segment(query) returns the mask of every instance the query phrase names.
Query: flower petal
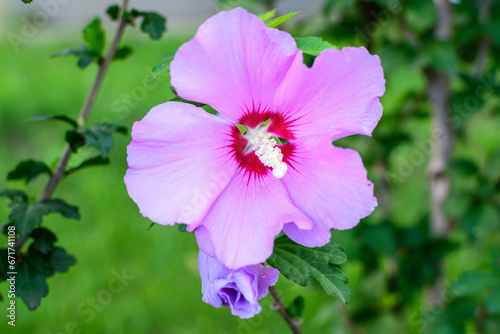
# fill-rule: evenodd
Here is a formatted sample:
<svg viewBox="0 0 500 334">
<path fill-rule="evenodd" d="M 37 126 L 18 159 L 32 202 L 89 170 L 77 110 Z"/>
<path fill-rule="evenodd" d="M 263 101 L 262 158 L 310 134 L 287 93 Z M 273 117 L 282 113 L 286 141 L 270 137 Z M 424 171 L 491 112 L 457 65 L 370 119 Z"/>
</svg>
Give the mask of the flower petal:
<svg viewBox="0 0 500 334">
<path fill-rule="evenodd" d="M 273 250 L 274 238 L 281 230 L 284 224 L 292 222 L 302 229 L 308 229 L 312 227 L 312 222 L 299 210 L 292 203 L 282 182 L 273 176 L 255 177 L 248 178 L 241 170 L 235 176 L 224 191 L 215 202 L 201 223 L 209 233 L 203 235 L 209 237 L 213 243 L 218 260 L 231 269 L 235 269 L 245 266 L 263 262 L 271 255 Z M 199 247 L 206 245 L 210 242 L 200 242 Z M 198 241 L 201 235 L 197 235 Z"/>
<path fill-rule="evenodd" d="M 230 149 L 226 147 L 230 138 L 227 134 L 231 131 L 232 124 L 201 109 L 188 104 L 176 102 L 168 102 L 155 107 L 140 121 L 135 123 L 132 130 L 132 141 L 128 148 L 128 162 L 129 168 L 125 176 L 125 182 L 130 196 L 138 205 L 142 214 L 158 224 L 172 225 L 177 222 L 196 225 L 204 216 L 217 197 L 227 185 L 236 171 L 236 162 L 227 155 Z"/>
<path fill-rule="evenodd" d="M 322 52 L 315 60 L 312 68 L 308 68 L 297 59 L 292 66 L 287 77 L 275 97 L 274 108 L 286 115 L 293 121 L 293 129 L 296 137 L 308 135 L 330 135 L 332 140 L 354 134 L 371 135 L 382 114 L 382 107 L 379 101 L 385 90 L 385 81 L 379 57 L 369 54 L 365 48 L 357 48 L 347 47 L 340 50 L 330 49 Z"/>
<path fill-rule="evenodd" d="M 274 29 L 268 28 L 257 16 L 250 14 L 241 7 L 230 11 L 220 13 L 207 20 L 199 29 L 194 38 L 179 48 L 171 65 L 171 73 L 172 83 L 181 97 L 189 100 L 207 103 L 231 120 L 237 122 L 243 114 L 255 108 L 264 108 L 270 106 L 277 89 L 283 80 L 295 56 L 299 54 L 294 39 L 287 33 Z"/>
<path fill-rule="evenodd" d="M 360 157 L 356 151 L 333 146 L 327 136 L 308 136 L 295 142 L 297 150 L 295 169 L 289 169 L 283 180 L 293 202 L 301 210 L 314 222 L 313 230 L 301 230 L 291 224 L 285 225 L 284 232 L 293 240 L 305 246 L 312 247 L 321 246 L 329 242 L 331 228 L 342 230 L 351 228 L 358 224 L 359 220 L 369 215 L 377 205 L 376 199 L 373 195 L 373 185 L 367 178 L 367 174 Z"/>
</svg>

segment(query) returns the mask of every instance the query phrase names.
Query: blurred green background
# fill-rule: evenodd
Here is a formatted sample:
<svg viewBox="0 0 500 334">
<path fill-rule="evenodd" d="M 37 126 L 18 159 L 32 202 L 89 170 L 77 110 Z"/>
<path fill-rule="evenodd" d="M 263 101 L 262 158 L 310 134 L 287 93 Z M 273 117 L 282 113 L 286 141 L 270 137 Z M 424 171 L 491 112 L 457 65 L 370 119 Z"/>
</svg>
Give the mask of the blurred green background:
<svg viewBox="0 0 500 334">
<path fill-rule="evenodd" d="M 500 63 L 500 3 L 496 1 L 458 1 L 450 3 L 452 32 L 449 37 L 436 38 L 434 32 L 439 20 L 433 2 L 429 0 L 395 1 L 324 0 L 314 13 L 303 17 L 299 15 L 281 27 L 296 36 L 320 36 L 338 46 L 362 45 L 381 57 L 388 88 L 382 99 L 384 114 L 372 138 L 358 136 L 339 140 L 335 145 L 358 149 L 375 187 L 379 208 L 351 231 L 333 231 L 332 238 L 345 247 L 349 261 L 341 267 L 350 280 L 351 298 L 347 306 L 326 295 L 315 281 L 305 288 L 299 287 L 280 277 L 277 288 L 288 303 L 301 294 L 305 300 L 303 333 L 397 334 L 438 333 L 500 333 L 500 92 L 498 67 Z M 0 333 L 288 333 L 288 329 L 276 311 L 270 310 L 270 296 L 262 300 L 263 312 L 253 319 L 243 320 L 232 316 L 227 308 L 217 309 L 201 301 L 200 281 L 196 263 L 198 250 L 193 234 L 179 232 L 176 227 L 151 226 L 127 194 L 123 179 L 126 169 L 126 149 L 131 137 L 116 135 L 110 166 L 88 168 L 62 181 L 54 196 L 80 207 L 81 221 L 70 221 L 56 215 L 47 216 L 42 223 L 58 236 L 58 243 L 77 258 L 77 264 L 67 272 L 48 278 L 49 294 L 33 313 L 18 298 L 16 328 L 10 328 L 1 310 Z M 81 34 L 76 30 L 72 33 L 44 35 L 15 52 L 4 32 L 0 38 L 0 131 L 4 145 L 0 146 L 0 176 L 4 177 L 21 160 L 32 158 L 54 166 L 63 150 L 66 125 L 57 122 L 25 123 L 35 113 L 77 115 L 96 74 L 96 65 L 82 71 L 75 66 L 76 58 L 49 59 L 53 52 L 81 44 Z M 122 44 L 133 46 L 134 52 L 128 59 L 112 63 L 89 120 L 90 124 L 107 121 L 130 127 L 154 106 L 172 98 L 166 76 L 148 86 L 143 85 L 152 68 L 164 53 L 175 50 L 194 34 L 166 34 L 160 42 L 152 42 L 134 29 L 128 29 Z M 433 142 L 432 102 L 429 98 L 429 79 L 436 73 L 445 76 L 450 83 L 446 111 L 449 117 L 446 123 L 453 134 L 451 157 L 442 175 L 451 181 L 444 208 L 448 229 L 443 235 L 431 233 L 429 163 Z M 219 1 L 214 8 L 224 9 L 240 5 L 258 14 L 287 2 L 283 1 Z M 0 182 L 0 187 L 24 189 L 34 196 L 40 195 L 48 180 L 47 175 L 26 186 L 22 181 Z M 69 162 L 72 167 L 96 152 L 86 148 Z M 9 210 L 4 199 L 0 199 L 0 219 L 7 222 Z M 0 292 L 5 298 L 8 285 L 2 282 Z M 13 17 L 9 23 L 14 27 L 22 27 Z M 107 22 L 108 38 L 114 28 Z M 1 234 L 0 245 L 6 244 L 6 238 Z"/>
</svg>

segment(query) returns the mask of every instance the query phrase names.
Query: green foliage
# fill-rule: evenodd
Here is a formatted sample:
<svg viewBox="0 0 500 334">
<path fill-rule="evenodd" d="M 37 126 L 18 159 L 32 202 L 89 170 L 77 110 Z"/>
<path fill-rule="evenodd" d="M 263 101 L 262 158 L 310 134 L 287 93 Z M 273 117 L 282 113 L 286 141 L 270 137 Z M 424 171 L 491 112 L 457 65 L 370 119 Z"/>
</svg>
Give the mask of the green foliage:
<svg viewBox="0 0 500 334">
<path fill-rule="evenodd" d="M 298 49 L 302 50 L 306 54 L 314 56 L 318 56 L 322 51 L 327 49 L 338 48 L 326 41 L 325 41 L 320 37 L 314 37 L 299 37 L 295 38 L 297 45 Z"/>
<path fill-rule="evenodd" d="M 103 49 L 105 44 L 105 34 L 102 28 L 100 18 L 96 17 L 93 21 L 86 26 L 83 31 L 83 38 L 89 50 L 100 56 L 102 56 Z"/>
<path fill-rule="evenodd" d="M 105 160 L 108 156 L 109 152 L 113 147 L 113 141 L 112 134 L 117 132 L 126 135 L 128 132 L 126 128 L 122 126 L 119 126 L 108 123 L 101 123 L 88 128 L 81 128 L 74 130 L 70 130 L 66 132 L 66 140 L 74 152 L 76 152 L 78 148 L 84 146 L 85 144 L 90 147 L 95 147 Z"/>
<path fill-rule="evenodd" d="M 271 266 L 279 270 L 284 276 L 300 285 L 305 286 L 309 283 L 309 277 L 315 278 L 323 288 L 327 294 L 338 297 L 344 305 L 347 303 L 350 294 L 347 285 L 348 279 L 337 266 L 346 261 L 346 256 L 342 247 L 334 243 L 330 243 L 322 247 L 312 248 L 305 247 L 294 242 L 284 235 L 275 240 L 274 249 L 273 253 L 267 261 Z"/>
<path fill-rule="evenodd" d="M 117 49 L 113 58 L 115 60 L 121 60 L 125 59 L 132 54 L 133 51 L 131 47 L 126 46 Z"/>
<path fill-rule="evenodd" d="M 28 4 L 32 3 L 34 1 L 32 0 L 22 0 L 23 3 Z"/>
<path fill-rule="evenodd" d="M 26 160 L 21 162 L 16 166 L 14 170 L 10 171 L 7 176 L 7 180 L 11 180 L 24 179 L 26 184 L 34 180 L 38 175 L 43 174 L 47 174 L 50 176 L 52 175 L 52 171 L 46 164 L 42 162 L 37 161 L 31 160 Z"/>
<path fill-rule="evenodd" d="M 27 121 L 30 122 L 40 121 L 53 120 L 58 120 L 64 122 L 65 122 L 75 128 L 78 126 L 76 121 L 64 115 L 59 115 L 39 114 L 35 114 Z"/>
<path fill-rule="evenodd" d="M 25 192 L 20 190 L 4 189 L 0 189 L 0 197 L 6 197 L 14 201 L 27 201 L 28 197 L 26 193 Z"/>
<path fill-rule="evenodd" d="M 106 12 L 111 19 L 111 20 L 115 21 L 118 19 L 118 15 L 120 10 L 120 7 L 117 5 L 113 5 L 107 8 Z"/>
<path fill-rule="evenodd" d="M 49 199 L 37 203 L 15 202 L 10 203 L 12 209 L 9 215 L 9 220 L 14 222 L 16 227 L 16 231 L 21 238 L 28 236 L 36 226 L 41 224 L 43 216 L 51 213 L 60 212 L 64 217 L 74 219 L 80 219 L 80 215 L 76 206 L 71 206 L 64 201 L 59 199 Z"/>
<path fill-rule="evenodd" d="M 161 74 L 170 70 L 170 64 L 173 59 L 174 59 L 176 53 L 175 51 L 173 52 L 168 52 L 163 55 L 160 59 L 158 63 L 152 69 L 153 74 L 147 79 L 147 84 L 148 84 L 155 79 Z"/>
<path fill-rule="evenodd" d="M 303 297 L 298 295 L 286 309 L 290 316 L 299 318 L 302 317 L 305 305 L 305 301 Z"/>
<path fill-rule="evenodd" d="M 27 252 L 20 257 L 16 266 L 17 273 L 16 278 L 16 287 L 17 293 L 23 300 L 30 310 L 34 310 L 39 306 L 41 299 L 48 294 L 48 286 L 45 280 L 56 272 L 64 272 L 68 271 L 70 266 L 73 266 L 76 262 L 75 258 L 67 253 L 63 248 L 54 245 L 57 240 L 55 235 L 47 229 L 43 228 L 37 228 L 32 232 L 30 236 L 33 240 Z"/>
<path fill-rule="evenodd" d="M 161 38 L 166 31 L 166 19 L 160 15 L 156 13 L 152 12 L 142 12 L 143 20 L 141 24 L 141 30 L 146 33 L 148 33 L 151 39 L 156 40 Z"/>
<path fill-rule="evenodd" d="M 259 14 L 259 19 L 265 23 L 270 20 L 274 18 L 277 12 L 277 9 L 274 9 L 267 12 L 260 15 Z"/>
<path fill-rule="evenodd" d="M 269 26 L 267 27 L 274 28 L 282 24 L 290 19 L 296 15 L 300 13 L 300 11 L 296 12 L 292 12 L 274 19 L 266 25 Z"/>
<path fill-rule="evenodd" d="M 97 157 L 90 158 L 86 160 L 77 166 L 69 169 L 65 172 L 65 175 L 69 175 L 83 168 L 87 167 L 96 166 L 109 165 L 110 161 L 110 159 L 109 158 L 105 158 L 101 156 L 97 156 Z"/>
</svg>

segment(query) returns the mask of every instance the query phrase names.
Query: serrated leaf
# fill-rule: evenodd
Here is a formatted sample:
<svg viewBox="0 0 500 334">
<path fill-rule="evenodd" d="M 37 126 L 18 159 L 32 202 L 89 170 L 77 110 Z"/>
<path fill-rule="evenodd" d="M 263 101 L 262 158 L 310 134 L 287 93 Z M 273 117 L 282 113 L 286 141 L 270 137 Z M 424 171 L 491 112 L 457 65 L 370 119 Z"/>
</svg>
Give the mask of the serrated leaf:
<svg viewBox="0 0 500 334">
<path fill-rule="evenodd" d="M 117 132 L 124 134 L 128 134 L 127 128 L 122 126 L 118 126 L 108 123 L 101 123 L 103 124 L 98 124 L 88 129 L 84 129 L 82 130 L 85 142 L 90 147 L 95 147 L 99 151 L 103 158 L 107 158 L 108 155 L 113 146 L 113 142 L 112 133 Z"/>
<path fill-rule="evenodd" d="M 52 175 L 52 171 L 46 164 L 42 162 L 37 161 L 31 160 L 26 160 L 21 162 L 16 166 L 14 170 L 10 171 L 7 176 L 7 180 L 12 180 L 25 179 L 26 184 L 34 180 L 38 175 L 43 174 L 47 174 L 50 176 Z"/>
<path fill-rule="evenodd" d="M 125 59 L 133 53 L 131 52 L 133 52 L 131 48 L 127 46 L 125 46 L 117 49 L 113 58 L 115 60 L 121 60 Z"/>
<path fill-rule="evenodd" d="M 54 250 L 54 244 L 57 240 L 57 238 L 52 232 L 45 228 L 40 227 L 35 229 L 30 235 L 34 240 L 34 241 L 30 247 L 33 247 L 34 250 L 43 254 L 48 254 Z"/>
<path fill-rule="evenodd" d="M 9 205 L 13 208 L 12 209 L 9 215 L 9 220 L 15 222 L 16 230 L 19 234 L 20 238 L 23 238 L 28 236 L 34 228 L 37 225 L 41 224 L 43 215 L 48 213 L 44 207 L 39 203 L 14 202 Z"/>
<path fill-rule="evenodd" d="M 267 26 L 271 28 L 275 28 L 276 27 L 287 21 L 294 16 L 300 13 L 300 11 L 296 12 L 292 12 L 285 15 L 277 18 L 268 23 Z"/>
<path fill-rule="evenodd" d="M 338 297 L 344 305 L 347 303 L 350 293 L 346 284 L 348 279 L 337 266 L 345 262 L 346 257 L 342 247 L 333 243 L 330 243 L 322 247 L 310 248 L 302 246 L 292 241 L 286 236 L 281 236 L 275 240 L 274 250 L 272 255 L 267 261 L 271 266 L 277 269 L 287 278 L 302 286 L 306 286 L 309 282 L 310 277 L 316 278 L 327 294 Z"/>
<path fill-rule="evenodd" d="M 72 266 L 76 264 L 76 259 L 71 255 L 66 252 L 64 248 L 58 247 L 56 247 L 51 254 L 50 263 L 51 265 L 53 270 L 59 272 L 66 272 L 68 271 L 70 266 Z"/>
<path fill-rule="evenodd" d="M 297 296 L 287 308 L 287 310 L 288 314 L 292 317 L 301 317 L 305 306 L 305 302 L 303 297 L 301 296 Z"/>
<path fill-rule="evenodd" d="M 2 188 L 4 189 L 0 189 L 0 197 L 6 197 L 14 201 L 27 201 L 28 197 L 26 193 L 25 192 L 20 190 L 6 189 Z"/>
<path fill-rule="evenodd" d="M 321 37 L 316 37 L 312 36 L 310 37 L 306 37 L 302 38 L 302 37 L 295 38 L 297 45 L 298 49 L 302 50 L 306 54 L 314 56 L 318 56 L 321 52 L 327 49 L 332 49 L 337 47 L 327 41 L 323 41 Z"/>
<path fill-rule="evenodd" d="M 111 19 L 111 20 L 116 21 L 118 18 L 118 16 L 120 9 L 118 5 L 113 5 L 109 7 L 108 7 L 106 11 L 106 12 Z"/>
<path fill-rule="evenodd" d="M 149 34 L 150 38 L 154 40 L 156 39 L 160 39 L 166 30 L 166 19 L 162 16 L 154 12 L 141 12 L 142 17 L 143 15 L 143 20 L 140 27 L 142 31 Z"/>
<path fill-rule="evenodd" d="M 68 175 L 71 174 L 76 171 L 86 167 L 102 165 L 107 165 L 111 162 L 109 158 L 104 158 L 101 156 L 97 156 L 99 157 L 94 157 L 86 160 L 82 163 L 76 167 L 71 168 L 66 171 L 64 175 Z"/>
<path fill-rule="evenodd" d="M 101 21 L 97 16 L 93 21 L 86 26 L 83 31 L 83 36 L 84 40 L 91 51 L 93 51 L 100 56 L 103 50 L 105 42 L 105 34 L 101 25 Z"/>
<path fill-rule="evenodd" d="M 23 302 L 27 305 L 30 310 L 34 310 L 40 305 L 41 299 L 48 294 L 48 286 L 46 282 L 46 277 L 37 272 L 37 271 L 28 260 L 17 262 L 16 289 L 16 294 L 22 298 Z"/>
<path fill-rule="evenodd" d="M 61 200 L 57 199 L 50 199 L 36 203 L 16 202 L 9 204 L 12 208 L 8 218 L 15 223 L 16 230 L 21 238 L 28 236 L 36 226 L 41 224 L 43 216 L 50 213 L 59 212 L 66 218 L 79 219 L 80 217 L 77 206 L 72 206 Z"/>
<path fill-rule="evenodd" d="M 41 121 L 54 120 L 58 120 L 66 123 L 76 128 L 78 126 L 76 121 L 64 115 L 59 115 L 39 114 L 35 114 L 27 121 L 30 122 Z"/>
<path fill-rule="evenodd" d="M 159 63 L 155 65 L 152 69 L 153 74 L 148 78 L 147 83 L 148 84 L 156 78 L 161 74 L 169 71 L 171 61 L 174 59 L 176 51 L 172 52 L 169 52 L 165 53 L 159 61 Z"/>
<path fill-rule="evenodd" d="M 80 219 L 79 211 L 77 206 L 73 206 L 60 199 L 48 199 L 39 203 L 43 205 L 47 213 L 53 213 L 58 212 L 66 218 L 75 219 Z"/>
<path fill-rule="evenodd" d="M 277 10 L 276 8 L 258 16 L 260 20 L 264 22 L 264 23 L 270 20 L 275 17 Z"/>
</svg>

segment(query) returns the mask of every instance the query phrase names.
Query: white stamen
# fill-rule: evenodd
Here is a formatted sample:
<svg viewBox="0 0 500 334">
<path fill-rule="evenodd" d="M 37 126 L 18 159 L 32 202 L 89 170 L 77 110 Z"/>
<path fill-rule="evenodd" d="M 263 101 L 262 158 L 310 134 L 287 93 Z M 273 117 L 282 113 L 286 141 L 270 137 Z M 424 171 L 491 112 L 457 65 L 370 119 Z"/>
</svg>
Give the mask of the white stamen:
<svg viewBox="0 0 500 334">
<path fill-rule="evenodd" d="M 258 131 L 253 137 L 250 141 L 251 147 L 264 165 L 271 168 L 274 176 L 277 178 L 283 178 L 287 170 L 287 165 L 283 161 L 283 155 L 279 147 L 276 147 L 277 143 L 275 139 L 271 138 L 271 134 L 264 131 Z"/>
</svg>

